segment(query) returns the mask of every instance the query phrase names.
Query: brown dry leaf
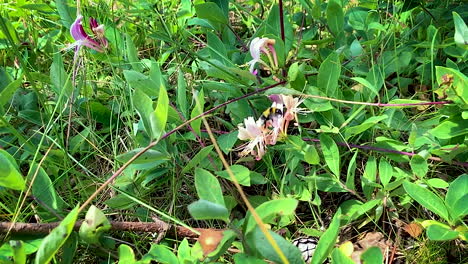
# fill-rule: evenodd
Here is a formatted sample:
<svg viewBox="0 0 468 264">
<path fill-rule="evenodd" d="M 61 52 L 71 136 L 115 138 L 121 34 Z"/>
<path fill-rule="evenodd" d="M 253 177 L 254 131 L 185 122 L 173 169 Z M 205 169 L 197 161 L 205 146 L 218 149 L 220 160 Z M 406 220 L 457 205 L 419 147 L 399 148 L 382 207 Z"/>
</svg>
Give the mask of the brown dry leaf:
<svg viewBox="0 0 468 264">
<path fill-rule="evenodd" d="M 386 252 L 391 245 L 391 242 L 385 238 L 383 234 L 379 232 L 371 232 L 365 234 L 364 238 L 363 238 L 355 243 L 355 250 L 352 254 L 351 257 L 355 263 L 361 263 L 360 258 L 361 254 L 367 250 L 369 248 L 374 246 L 380 248 L 381 251 L 384 256 Z"/>
<path fill-rule="evenodd" d="M 202 229 L 204 230 L 200 230 L 200 235 L 198 239 L 199 242 L 202 248 L 203 252 L 205 256 L 212 252 L 216 249 L 223 237 L 223 231 L 219 231 L 212 229 Z"/>
<path fill-rule="evenodd" d="M 413 222 L 409 224 L 406 224 L 403 228 L 411 237 L 416 238 L 422 233 L 422 229 L 420 225 L 414 222 Z"/>
</svg>

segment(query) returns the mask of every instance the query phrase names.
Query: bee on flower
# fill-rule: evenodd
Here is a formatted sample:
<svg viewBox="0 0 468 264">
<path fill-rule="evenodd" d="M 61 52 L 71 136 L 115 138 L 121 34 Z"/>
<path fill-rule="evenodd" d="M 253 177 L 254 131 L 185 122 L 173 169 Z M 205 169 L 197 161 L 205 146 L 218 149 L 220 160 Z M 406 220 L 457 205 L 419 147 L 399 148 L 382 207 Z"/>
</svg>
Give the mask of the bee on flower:
<svg viewBox="0 0 468 264">
<path fill-rule="evenodd" d="M 273 101 L 272 106 L 263 112 L 259 119 L 256 122 L 252 116 L 245 119 L 243 124 L 238 124 L 239 130 L 238 138 L 241 140 L 249 140 L 249 142 L 238 148 L 238 149 L 242 149 L 241 156 L 252 154 L 259 161 L 265 153 L 267 145 L 275 145 L 277 141 L 282 139 L 287 136 L 287 131 L 290 121 L 295 120 L 295 125 L 298 126 L 298 119 L 296 115 L 311 112 L 299 107 L 299 106 L 305 99 L 295 98 L 293 96 L 280 94 L 278 95 L 272 95 L 268 98 Z"/>
</svg>

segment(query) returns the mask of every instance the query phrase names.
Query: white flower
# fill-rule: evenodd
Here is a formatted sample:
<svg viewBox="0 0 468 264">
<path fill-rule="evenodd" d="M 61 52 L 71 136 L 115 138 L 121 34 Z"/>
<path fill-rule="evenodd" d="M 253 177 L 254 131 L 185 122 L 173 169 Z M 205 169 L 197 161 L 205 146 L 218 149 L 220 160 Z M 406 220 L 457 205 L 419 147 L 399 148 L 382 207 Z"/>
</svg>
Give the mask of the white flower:
<svg viewBox="0 0 468 264">
<path fill-rule="evenodd" d="M 249 140 L 250 142 L 240 147 L 244 150 L 239 154 L 242 156 L 249 154 L 255 155 L 257 160 L 260 160 L 265 153 L 265 136 L 263 131 L 263 127 L 260 121 L 256 121 L 253 117 L 249 117 L 244 120 L 244 124 L 239 124 L 238 126 L 239 130 L 238 137 L 241 140 Z"/>
<path fill-rule="evenodd" d="M 276 52 L 273 45 L 275 44 L 275 40 L 273 39 L 255 37 L 250 43 L 250 47 L 249 47 L 252 60 L 247 63 L 250 65 L 250 69 L 249 69 L 252 74 L 256 74 L 256 70 L 254 68 L 256 63 L 259 62 L 265 65 L 267 64 L 261 60 L 261 52 L 265 53 L 268 57 L 271 64 L 271 58 L 270 51 L 272 55 L 273 53 L 273 57 L 275 64 L 274 64 L 276 68 L 278 66 Z"/>
</svg>

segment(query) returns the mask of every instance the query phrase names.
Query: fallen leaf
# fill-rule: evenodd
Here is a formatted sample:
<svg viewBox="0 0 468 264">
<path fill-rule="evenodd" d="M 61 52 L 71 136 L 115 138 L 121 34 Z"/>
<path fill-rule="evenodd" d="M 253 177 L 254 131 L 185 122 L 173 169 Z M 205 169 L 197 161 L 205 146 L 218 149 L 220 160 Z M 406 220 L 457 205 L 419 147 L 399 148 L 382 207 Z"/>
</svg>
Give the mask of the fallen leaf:
<svg viewBox="0 0 468 264">
<path fill-rule="evenodd" d="M 205 256 L 212 252 L 216 249 L 223 237 L 223 231 L 219 231 L 211 229 L 204 229 L 199 232 L 201 233 L 198 239 L 199 242 L 202 248 L 203 252 Z"/>
<path fill-rule="evenodd" d="M 422 229 L 420 225 L 414 222 L 413 223 L 407 224 L 402 228 L 411 236 L 411 237 L 416 238 L 422 233 Z"/>
</svg>

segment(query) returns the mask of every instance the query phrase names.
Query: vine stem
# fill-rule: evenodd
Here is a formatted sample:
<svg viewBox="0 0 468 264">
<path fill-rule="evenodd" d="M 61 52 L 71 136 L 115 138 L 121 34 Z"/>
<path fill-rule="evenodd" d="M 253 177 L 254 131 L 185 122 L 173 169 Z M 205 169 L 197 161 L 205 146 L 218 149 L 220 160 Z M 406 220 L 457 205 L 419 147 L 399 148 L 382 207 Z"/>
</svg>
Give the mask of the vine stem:
<svg viewBox="0 0 468 264">
<path fill-rule="evenodd" d="M 125 163 L 110 177 L 80 206 L 79 211 L 80 212 L 86 208 L 97 195 L 101 192 L 118 176 L 131 164 L 139 157 L 147 151 L 158 144 L 160 141 L 165 139 L 177 131 L 189 124 L 193 121 L 198 119 L 211 113 L 218 109 L 223 107 L 229 104 L 240 100 L 245 98 L 262 92 L 275 87 L 286 83 L 286 81 L 282 81 L 277 83 L 255 91 L 246 94 L 240 97 L 234 98 L 214 107 L 207 111 L 188 120 L 172 130 L 168 132 L 155 141 L 153 141 L 147 146 L 137 153 L 132 157 Z"/>
</svg>

